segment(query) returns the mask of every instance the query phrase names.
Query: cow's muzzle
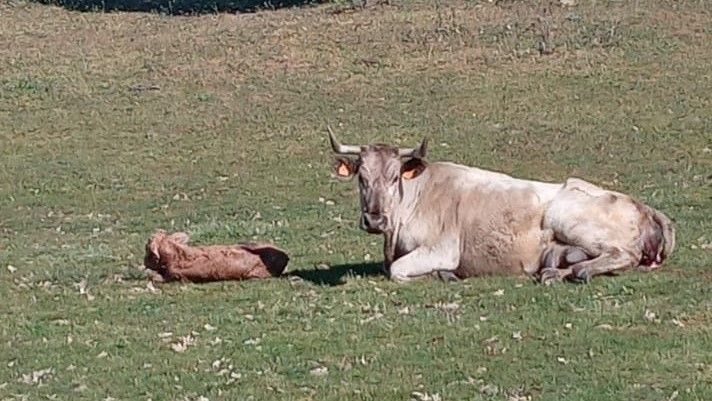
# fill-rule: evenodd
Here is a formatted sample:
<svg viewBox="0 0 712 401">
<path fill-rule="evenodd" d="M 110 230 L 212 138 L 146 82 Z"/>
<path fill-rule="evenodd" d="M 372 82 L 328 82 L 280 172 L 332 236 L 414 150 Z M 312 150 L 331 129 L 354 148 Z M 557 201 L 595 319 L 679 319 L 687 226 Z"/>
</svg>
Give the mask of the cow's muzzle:
<svg viewBox="0 0 712 401">
<path fill-rule="evenodd" d="M 363 213 L 361 220 L 361 228 L 369 233 L 377 234 L 385 231 L 387 224 L 387 219 L 384 215 L 376 213 Z"/>
</svg>

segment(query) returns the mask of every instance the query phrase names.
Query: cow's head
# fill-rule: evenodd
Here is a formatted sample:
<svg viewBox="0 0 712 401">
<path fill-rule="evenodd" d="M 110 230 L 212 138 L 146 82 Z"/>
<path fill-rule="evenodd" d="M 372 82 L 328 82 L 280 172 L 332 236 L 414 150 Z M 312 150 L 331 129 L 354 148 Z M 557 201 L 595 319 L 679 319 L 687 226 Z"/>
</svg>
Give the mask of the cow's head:
<svg viewBox="0 0 712 401">
<path fill-rule="evenodd" d="M 361 210 L 360 227 L 370 233 L 383 233 L 393 230 L 393 211 L 401 199 L 403 191 L 403 180 L 413 179 L 420 175 L 426 167 L 425 157 L 427 145 L 427 139 L 423 140 L 420 146 L 416 148 L 400 148 L 383 144 L 367 145 L 344 145 L 338 142 L 330 127 L 329 136 L 333 150 L 337 155 L 333 168 L 335 177 L 346 180 L 358 175 Z"/>
</svg>

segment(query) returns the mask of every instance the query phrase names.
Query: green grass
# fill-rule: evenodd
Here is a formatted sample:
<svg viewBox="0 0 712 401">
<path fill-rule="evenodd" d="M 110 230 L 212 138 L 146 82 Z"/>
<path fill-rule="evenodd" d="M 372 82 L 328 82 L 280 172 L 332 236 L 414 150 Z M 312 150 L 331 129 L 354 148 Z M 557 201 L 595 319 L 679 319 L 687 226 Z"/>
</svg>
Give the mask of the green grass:
<svg viewBox="0 0 712 401">
<path fill-rule="evenodd" d="M 79 13 L 31 3 L 0 4 L 0 300 L 0 400 L 70 399 L 163 400 L 311 399 L 574 400 L 712 400 L 712 247 L 712 73 L 712 14 L 703 1 L 598 2 L 543 12 L 544 2 L 438 2 L 426 0 L 350 10 L 344 3 L 241 15 L 181 17 L 135 13 Z M 356 186 L 332 181 L 325 127 L 330 123 L 345 142 L 384 141 L 408 146 L 428 135 L 432 160 L 450 160 L 536 179 L 559 181 L 573 175 L 628 193 L 665 212 L 676 221 L 679 246 L 662 271 L 595 279 L 591 284 L 542 287 L 522 278 L 481 278 L 448 285 L 432 280 L 397 286 L 378 274 L 381 239 L 358 231 Z M 269 281 L 149 287 L 140 269 L 146 239 L 155 228 L 188 231 L 196 244 L 227 243 L 248 239 L 272 240 L 290 252 L 289 277 Z M 554 54 L 541 56 L 537 50 L 542 24 L 537 16 L 551 25 Z M 191 336 L 183 353 L 170 348 Z"/>
</svg>

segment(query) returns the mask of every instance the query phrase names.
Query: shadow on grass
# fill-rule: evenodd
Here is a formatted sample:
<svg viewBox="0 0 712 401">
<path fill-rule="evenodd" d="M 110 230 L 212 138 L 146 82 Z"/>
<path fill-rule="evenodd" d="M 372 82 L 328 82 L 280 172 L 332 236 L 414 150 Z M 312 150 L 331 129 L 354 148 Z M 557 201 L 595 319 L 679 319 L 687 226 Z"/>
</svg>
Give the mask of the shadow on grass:
<svg viewBox="0 0 712 401">
<path fill-rule="evenodd" d="M 318 285 L 336 286 L 345 284 L 345 277 L 350 275 L 363 277 L 382 276 L 382 263 L 356 263 L 352 264 L 348 264 L 332 266 L 328 269 L 297 270 L 288 273 L 284 276 L 295 276 Z"/>
<path fill-rule="evenodd" d="M 126 12 L 159 12 L 174 15 L 223 12 L 253 12 L 261 10 L 270 10 L 282 8 L 307 6 L 325 3 L 332 0 L 33 0 L 42 4 L 60 6 L 73 11 L 86 11 L 109 12 L 119 11 Z"/>
</svg>

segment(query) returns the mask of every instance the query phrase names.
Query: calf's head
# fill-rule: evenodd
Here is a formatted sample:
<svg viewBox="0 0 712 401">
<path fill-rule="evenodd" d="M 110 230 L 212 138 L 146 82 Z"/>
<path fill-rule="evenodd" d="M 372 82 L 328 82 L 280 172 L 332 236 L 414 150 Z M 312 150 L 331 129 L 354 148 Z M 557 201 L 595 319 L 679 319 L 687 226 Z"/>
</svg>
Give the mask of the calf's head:
<svg viewBox="0 0 712 401">
<path fill-rule="evenodd" d="M 182 245 L 186 245 L 190 239 L 186 233 L 180 232 L 168 235 L 164 230 L 158 230 L 151 236 L 146 245 L 146 251 L 144 259 L 144 265 L 147 269 L 159 272 L 165 270 L 167 265 L 176 257 L 175 252 L 175 244 Z"/>
<path fill-rule="evenodd" d="M 330 127 L 329 134 L 332 149 L 337 156 L 333 167 L 335 176 L 341 179 L 350 179 L 354 176 L 358 177 L 361 211 L 360 227 L 370 233 L 383 233 L 393 230 L 393 212 L 402 198 L 403 188 L 403 181 L 413 179 L 419 176 L 426 167 L 425 157 L 427 148 L 427 139 L 423 140 L 420 146 L 416 148 L 400 148 L 384 144 L 366 145 L 344 145 L 338 142 Z"/>
</svg>

